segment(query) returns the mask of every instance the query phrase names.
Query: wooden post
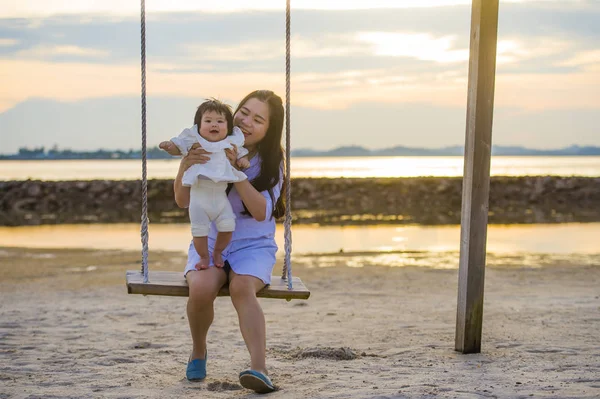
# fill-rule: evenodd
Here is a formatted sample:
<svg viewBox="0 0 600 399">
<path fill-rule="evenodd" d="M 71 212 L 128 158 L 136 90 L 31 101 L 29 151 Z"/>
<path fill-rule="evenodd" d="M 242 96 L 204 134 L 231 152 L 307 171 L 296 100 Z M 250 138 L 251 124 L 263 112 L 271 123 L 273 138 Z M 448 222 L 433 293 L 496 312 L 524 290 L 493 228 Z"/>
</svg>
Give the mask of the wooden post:
<svg viewBox="0 0 600 399">
<path fill-rule="evenodd" d="M 480 353 L 481 341 L 484 293 L 484 277 L 486 253 L 491 147 L 496 57 L 499 0 L 472 0 L 469 73 L 464 167 L 461 224 L 460 257 L 455 350 L 465 353 Z"/>
</svg>

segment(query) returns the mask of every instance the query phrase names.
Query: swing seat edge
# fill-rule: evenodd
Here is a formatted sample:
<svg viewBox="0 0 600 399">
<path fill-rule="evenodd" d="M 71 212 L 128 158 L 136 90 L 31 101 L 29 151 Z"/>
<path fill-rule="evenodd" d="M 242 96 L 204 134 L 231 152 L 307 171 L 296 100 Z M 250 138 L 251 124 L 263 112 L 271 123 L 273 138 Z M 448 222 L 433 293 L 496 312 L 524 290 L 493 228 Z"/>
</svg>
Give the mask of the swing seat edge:
<svg viewBox="0 0 600 399">
<path fill-rule="evenodd" d="M 189 289 L 186 281 L 181 272 L 158 271 L 148 271 L 148 283 L 143 283 L 143 273 L 138 270 L 128 270 L 126 273 L 126 284 L 128 294 L 156 295 L 163 296 L 180 296 L 184 297 L 189 296 Z M 257 293 L 257 297 L 261 298 L 284 299 L 302 299 L 307 300 L 310 296 L 310 292 L 299 277 L 292 277 L 292 290 L 288 290 L 287 281 L 278 276 L 273 275 L 270 284 Z M 229 296 L 229 290 L 227 286 L 223 286 L 219 292 L 218 296 Z"/>
</svg>

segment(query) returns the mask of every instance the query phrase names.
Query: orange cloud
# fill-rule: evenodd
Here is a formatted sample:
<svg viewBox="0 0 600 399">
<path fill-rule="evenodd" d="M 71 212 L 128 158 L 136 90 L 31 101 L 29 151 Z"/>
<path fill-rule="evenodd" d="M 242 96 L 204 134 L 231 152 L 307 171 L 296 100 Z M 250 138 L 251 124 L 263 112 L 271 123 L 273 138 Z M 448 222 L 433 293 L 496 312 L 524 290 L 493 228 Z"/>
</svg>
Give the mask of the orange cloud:
<svg viewBox="0 0 600 399">
<path fill-rule="evenodd" d="M 465 67 L 464 76 L 455 71 L 435 74 L 431 72 L 407 75 L 400 70 L 377 69 L 326 73 L 300 73 L 292 75 L 292 100 L 295 105 L 325 109 L 345 108 L 356 103 L 367 102 L 410 103 L 416 102 L 442 106 L 466 106 L 467 72 Z M 39 61 L 13 60 L 4 60 L 0 65 L 0 74 L 3 78 L 3 89 L 0 98 L 0 113 L 29 98 L 38 97 L 67 101 L 74 101 L 90 98 L 117 96 L 137 96 L 140 92 L 140 71 L 137 65 L 107 65 L 76 63 L 55 63 Z M 560 74 L 497 74 L 495 105 L 500 106 L 515 107 L 525 109 L 600 108 L 600 64 L 590 64 L 584 70 Z M 200 95 L 207 95 L 228 99 L 238 99 L 248 92 L 258 88 L 269 88 L 284 96 L 285 82 L 284 74 L 262 73 L 222 73 L 217 71 L 205 73 L 178 73 L 169 71 L 174 65 L 148 65 L 147 90 L 148 96 L 175 96 L 196 97 Z"/>
</svg>

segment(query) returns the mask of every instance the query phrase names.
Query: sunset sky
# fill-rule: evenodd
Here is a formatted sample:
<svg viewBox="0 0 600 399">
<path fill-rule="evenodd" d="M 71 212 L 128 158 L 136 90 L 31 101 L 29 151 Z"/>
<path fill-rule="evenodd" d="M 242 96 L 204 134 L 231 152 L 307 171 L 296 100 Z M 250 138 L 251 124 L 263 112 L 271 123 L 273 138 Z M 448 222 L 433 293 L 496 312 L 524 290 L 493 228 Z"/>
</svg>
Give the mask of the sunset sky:
<svg viewBox="0 0 600 399">
<path fill-rule="evenodd" d="M 452 0 L 292 0 L 292 145 L 296 148 L 328 149 L 344 145 L 380 148 L 392 146 L 435 147 L 464 144 L 470 19 L 470 1 Z M 22 0 L 0 5 L 0 153 L 15 153 L 19 147 L 54 146 L 82 150 L 139 148 L 140 118 L 139 1 L 84 1 Z M 196 106 L 208 97 L 218 97 L 233 106 L 252 89 L 269 88 L 285 96 L 285 0 L 223 0 L 216 2 L 147 0 L 148 144 L 152 146 L 177 134 L 191 124 Z M 517 145 L 539 148 L 557 148 L 573 144 L 600 146 L 600 46 L 600 1 L 501 1 L 493 142 L 498 145 Z"/>
</svg>

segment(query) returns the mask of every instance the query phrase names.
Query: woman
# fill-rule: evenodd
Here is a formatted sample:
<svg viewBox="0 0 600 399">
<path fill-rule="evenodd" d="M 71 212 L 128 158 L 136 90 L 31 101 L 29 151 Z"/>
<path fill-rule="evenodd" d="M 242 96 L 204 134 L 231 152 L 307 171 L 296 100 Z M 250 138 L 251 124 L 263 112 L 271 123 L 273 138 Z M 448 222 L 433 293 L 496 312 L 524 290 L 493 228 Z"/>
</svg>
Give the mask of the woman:
<svg viewBox="0 0 600 399">
<path fill-rule="evenodd" d="M 241 129 L 245 137 L 245 148 L 249 151 L 250 167 L 244 171 L 249 179 L 234 183 L 228 196 L 236 217 L 236 226 L 231 242 L 223 252 L 224 267 L 217 267 L 213 265 L 205 270 L 195 270 L 200 257 L 190 244 L 185 274 L 189 287 L 187 312 L 193 343 L 193 347 L 186 373 L 188 380 L 203 380 L 206 376 L 207 348 L 207 334 L 214 317 L 214 301 L 221 287 L 228 284 L 232 302 L 238 314 L 240 329 L 251 358 L 251 369 L 240 372 L 240 384 L 259 393 L 265 393 L 276 390 L 266 371 L 266 330 L 264 314 L 256 296 L 257 292 L 270 283 L 277 247 L 275 241 L 275 218 L 282 216 L 285 211 L 283 188 L 283 150 L 281 146 L 284 112 L 281 98 L 270 91 L 260 90 L 249 94 L 241 101 L 234 114 L 234 125 Z M 174 185 L 176 203 L 183 208 L 189 207 L 191 189 L 182 185 L 183 172 L 193 164 L 206 162 L 211 154 L 197 147 L 182 159 Z M 212 255 L 215 243 L 216 231 L 213 225 L 209 234 L 209 247 Z M 226 153 L 233 165 L 237 157 L 237 148 Z"/>
</svg>

